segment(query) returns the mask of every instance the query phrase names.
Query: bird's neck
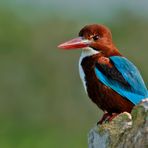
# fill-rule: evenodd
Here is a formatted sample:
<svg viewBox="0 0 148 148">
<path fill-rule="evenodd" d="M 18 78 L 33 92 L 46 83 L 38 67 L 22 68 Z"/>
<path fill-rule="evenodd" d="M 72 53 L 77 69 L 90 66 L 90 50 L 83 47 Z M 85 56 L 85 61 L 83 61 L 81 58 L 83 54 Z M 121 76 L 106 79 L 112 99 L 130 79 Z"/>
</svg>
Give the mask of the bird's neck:
<svg viewBox="0 0 148 148">
<path fill-rule="evenodd" d="M 102 47 L 103 51 L 102 49 L 102 55 L 103 53 L 105 57 L 116 56 L 123 56 L 121 54 L 114 44 L 112 44 L 114 43 L 110 44 L 107 46 Z"/>
<path fill-rule="evenodd" d="M 88 47 L 85 49 L 86 48 L 82 49 L 82 53 L 81 54 L 80 59 L 82 59 L 89 56 L 95 55 L 101 52 L 95 50 L 90 47 Z"/>
<path fill-rule="evenodd" d="M 120 52 L 115 48 L 116 49 L 108 50 L 108 51 L 103 53 L 105 57 L 118 56 L 122 56 Z"/>
</svg>

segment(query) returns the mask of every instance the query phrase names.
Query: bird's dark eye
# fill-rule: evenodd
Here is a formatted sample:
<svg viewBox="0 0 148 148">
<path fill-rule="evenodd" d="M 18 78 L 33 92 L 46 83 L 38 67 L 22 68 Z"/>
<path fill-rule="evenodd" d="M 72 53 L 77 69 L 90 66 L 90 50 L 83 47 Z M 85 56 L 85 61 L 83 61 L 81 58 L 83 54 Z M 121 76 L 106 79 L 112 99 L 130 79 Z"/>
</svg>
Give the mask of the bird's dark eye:
<svg viewBox="0 0 148 148">
<path fill-rule="evenodd" d="M 96 36 L 93 36 L 93 40 L 95 41 L 99 39 L 100 37 L 98 35 L 94 35 Z"/>
</svg>

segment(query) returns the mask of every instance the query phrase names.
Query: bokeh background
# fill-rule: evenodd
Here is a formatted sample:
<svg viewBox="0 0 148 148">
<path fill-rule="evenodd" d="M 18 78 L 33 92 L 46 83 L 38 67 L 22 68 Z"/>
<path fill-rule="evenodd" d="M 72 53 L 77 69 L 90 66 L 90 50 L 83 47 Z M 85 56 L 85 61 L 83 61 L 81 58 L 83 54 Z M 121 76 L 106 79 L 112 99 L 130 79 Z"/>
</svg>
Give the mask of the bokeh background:
<svg viewBox="0 0 148 148">
<path fill-rule="evenodd" d="M 57 45 L 62 42 L 77 36 L 79 31 L 84 25 L 92 23 L 99 23 L 107 25 L 112 31 L 114 41 L 121 52 L 138 66 L 147 85 L 148 85 L 148 9 L 148 0 L 136 0 L 132 1 L 126 0 L 91 0 L 12 0 L 0 1 L 0 148 L 83 148 L 87 147 L 87 136 L 89 129 L 95 125 L 102 113 L 88 98 L 85 93 L 78 74 L 78 61 L 81 50 L 65 51 L 57 49 Z"/>
</svg>

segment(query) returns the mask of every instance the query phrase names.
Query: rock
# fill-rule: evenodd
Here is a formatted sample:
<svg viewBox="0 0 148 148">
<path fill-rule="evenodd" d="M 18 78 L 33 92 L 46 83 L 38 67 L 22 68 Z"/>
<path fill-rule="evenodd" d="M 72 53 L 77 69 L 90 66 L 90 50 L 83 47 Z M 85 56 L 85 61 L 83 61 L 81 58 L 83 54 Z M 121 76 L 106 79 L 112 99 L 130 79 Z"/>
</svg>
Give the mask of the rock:
<svg viewBox="0 0 148 148">
<path fill-rule="evenodd" d="M 135 106 L 132 111 L 131 114 L 125 112 L 121 114 L 120 114 L 110 122 L 101 124 L 101 125 L 96 126 L 90 130 L 88 137 L 88 140 L 89 148 L 148 148 L 148 99 L 143 101 L 139 105 Z"/>
</svg>

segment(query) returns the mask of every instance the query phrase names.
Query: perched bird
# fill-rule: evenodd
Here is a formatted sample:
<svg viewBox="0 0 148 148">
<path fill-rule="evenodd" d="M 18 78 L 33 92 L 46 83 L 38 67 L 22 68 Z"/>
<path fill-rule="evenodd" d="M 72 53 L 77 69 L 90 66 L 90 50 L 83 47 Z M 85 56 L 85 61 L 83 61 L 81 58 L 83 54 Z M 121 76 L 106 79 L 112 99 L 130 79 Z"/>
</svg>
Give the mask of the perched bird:
<svg viewBox="0 0 148 148">
<path fill-rule="evenodd" d="M 108 28 L 103 25 L 95 24 L 91 24 L 93 25 L 88 25 L 81 29 L 79 33 L 79 37 L 59 45 L 58 47 L 64 49 L 77 49 L 82 48 L 82 53 L 80 57 L 79 64 L 79 72 L 85 89 L 90 99 L 102 110 L 103 110 L 104 114 L 102 118 L 98 123 L 100 124 L 104 121 L 111 121 L 114 117 L 123 112 L 128 112 L 130 113 L 134 105 L 136 105 L 143 99 L 148 97 L 148 92 L 144 82 L 138 70 L 134 64 L 122 55 L 116 47 L 112 40 L 112 36 L 111 32 Z"/>
</svg>

